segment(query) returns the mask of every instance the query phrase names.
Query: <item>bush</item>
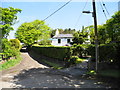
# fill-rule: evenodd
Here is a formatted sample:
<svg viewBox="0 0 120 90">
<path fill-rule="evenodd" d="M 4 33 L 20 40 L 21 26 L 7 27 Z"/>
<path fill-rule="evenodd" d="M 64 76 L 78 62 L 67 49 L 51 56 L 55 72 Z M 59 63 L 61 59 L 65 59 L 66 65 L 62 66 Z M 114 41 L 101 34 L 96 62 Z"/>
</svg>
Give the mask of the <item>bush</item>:
<svg viewBox="0 0 120 90">
<path fill-rule="evenodd" d="M 3 59 L 9 59 L 11 57 L 17 56 L 19 53 L 19 51 L 14 48 L 16 47 L 13 47 L 11 42 L 6 39 L 2 39 L 2 47 Z"/>
<path fill-rule="evenodd" d="M 118 57 L 117 54 L 119 50 L 118 51 L 118 46 L 115 45 L 117 44 L 103 44 L 99 45 L 99 62 L 111 62 L 111 59 L 114 63 L 115 62 L 119 60 L 115 57 Z M 87 49 L 89 56 L 90 54 L 92 58 L 95 58 L 95 45 L 89 45 Z"/>
<path fill-rule="evenodd" d="M 71 56 L 67 63 L 66 62 L 67 66 L 68 67 L 75 64 L 81 63 L 81 62 L 85 60 L 83 59 L 82 59 L 77 56 Z"/>
<path fill-rule="evenodd" d="M 11 45 L 13 47 L 18 50 L 22 49 L 21 48 L 20 41 L 17 39 L 10 39 Z"/>
<path fill-rule="evenodd" d="M 37 53 L 45 56 L 53 58 L 64 61 L 64 59 L 65 61 L 67 57 L 69 60 L 70 56 L 70 47 L 57 47 L 53 46 L 49 45 L 51 46 L 47 45 L 49 46 L 46 45 L 42 46 L 44 45 L 40 46 L 32 46 L 31 49 Z"/>
<path fill-rule="evenodd" d="M 95 56 L 95 45 L 91 44 L 89 44 L 86 49 L 88 55 L 92 56 L 93 59 Z"/>
<path fill-rule="evenodd" d="M 105 62 L 103 61 L 107 62 L 111 62 L 112 59 L 114 62 L 115 58 L 116 54 L 115 56 L 116 51 L 115 48 L 113 44 L 105 44 L 107 45 L 103 44 L 101 46 L 100 44 L 99 51 L 99 57 L 100 55 L 99 59 L 100 63 L 101 61 Z"/>
<path fill-rule="evenodd" d="M 69 61 L 69 64 L 72 65 L 72 64 L 76 64 L 77 59 L 79 59 L 79 57 L 77 56 L 72 56 Z"/>
<path fill-rule="evenodd" d="M 6 59 L 11 57 L 12 55 L 11 42 L 10 42 L 6 39 L 2 39 L 2 46 L 3 58 L 5 58 Z"/>
<path fill-rule="evenodd" d="M 79 45 L 75 44 L 71 47 L 72 52 L 71 50 L 72 55 L 82 57 L 82 56 L 84 49 L 82 46 L 83 45 L 77 44 Z"/>
</svg>

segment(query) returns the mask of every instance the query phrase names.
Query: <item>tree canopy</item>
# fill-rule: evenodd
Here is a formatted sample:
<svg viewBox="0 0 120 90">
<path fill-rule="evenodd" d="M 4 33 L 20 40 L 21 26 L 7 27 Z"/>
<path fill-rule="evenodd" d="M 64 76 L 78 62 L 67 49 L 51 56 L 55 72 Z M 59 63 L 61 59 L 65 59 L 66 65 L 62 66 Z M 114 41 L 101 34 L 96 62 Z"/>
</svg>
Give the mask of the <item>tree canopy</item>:
<svg viewBox="0 0 120 90">
<path fill-rule="evenodd" d="M 69 29 L 65 28 L 67 29 L 58 29 L 60 34 L 73 34 L 77 31 L 75 29 L 67 28 Z M 52 38 L 54 36 L 57 29 L 53 29 L 55 30 L 52 30 L 51 35 Z"/>
<path fill-rule="evenodd" d="M 84 29 L 82 31 L 78 31 L 75 33 L 74 33 L 73 37 L 74 35 L 72 44 L 83 44 L 83 41 L 84 43 L 87 39 L 88 41 L 88 32 L 85 32 Z"/>
<path fill-rule="evenodd" d="M 0 45 L 1 43 L 0 48 L 1 49 L 3 50 L 0 50 L 0 52 L 2 56 L 2 60 L 7 59 L 11 58 L 9 57 L 14 57 L 18 55 L 19 54 L 19 50 L 18 50 L 13 46 L 13 42 L 10 42 L 7 38 L 7 37 L 12 29 L 13 30 L 14 30 L 12 26 L 13 25 L 16 23 L 17 19 L 17 13 L 23 11 L 20 9 L 11 7 L 7 8 L 4 8 L 0 7 Z"/>
<path fill-rule="evenodd" d="M 4 8 L 0 7 L 0 13 L 1 11 L 0 16 L 0 30 L 2 30 L 2 38 L 6 38 L 9 34 L 10 30 L 13 30 L 13 27 L 10 25 L 14 25 L 16 23 L 17 17 L 17 13 L 23 11 L 20 9 L 11 7 L 7 8 Z"/>
<path fill-rule="evenodd" d="M 119 11 L 115 13 L 111 18 L 106 21 L 106 24 L 100 25 L 97 26 L 98 30 L 98 36 L 99 44 L 106 44 L 112 42 L 116 42 L 120 41 L 120 11 Z M 84 31 L 87 31 L 90 36 L 90 40 L 91 44 L 94 44 L 95 38 L 94 32 L 94 28 L 93 25 L 91 25 L 86 27 L 85 26 Z"/>
<path fill-rule="evenodd" d="M 17 38 L 23 43 L 26 45 L 28 45 L 28 46 L 33 44 L 39 40 L 49 39 L 48 38 L 50 37 L 50 33 L 51 31 L 50 27 L 47 26 L 49 25 L 45 25 L 45 22 L 40 20 L 35 20 L 35 21 L 27 23 L 27 22 L 22 24 L 18 29 L 15 34 L 16 38 Z"/>
<path fill-rule="evenodd" d="M 110 40 L 113 41 L 120 41 L 120 11 L 117 12 L 113 15 L 111 19 L 107 20 L 105 25 L 104 25 L 107 32 Z"/>
</svg>

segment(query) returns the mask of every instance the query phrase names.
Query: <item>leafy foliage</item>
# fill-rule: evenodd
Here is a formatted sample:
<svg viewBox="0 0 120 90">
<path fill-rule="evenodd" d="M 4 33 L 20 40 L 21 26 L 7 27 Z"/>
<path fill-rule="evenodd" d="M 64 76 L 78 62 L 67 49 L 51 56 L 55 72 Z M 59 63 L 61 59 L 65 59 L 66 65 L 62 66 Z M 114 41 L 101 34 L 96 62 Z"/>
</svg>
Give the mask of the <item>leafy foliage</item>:
<svg viewBox="0 0 120 90">
<path fill-rule="evenodd" d="M 83 41 L 84 43 L 87 39 L 88 41 L 88 33 L 83 30 L 81 31 L 82 32 L 78 31 L 75 33 L 74 34 L 73 40 L 72 44 L 83 44 Z"/>
<path fill-rule="evenodd" d="M 92 45 L 93 43 L 94 45 L 95 41 L 94 28 L 94 27 L 95 26 L 91 25 L 86 27 L 83 29 L 84 32 L 88 32 L 87 33 L 90 37 L 90 41 Z"/>
<path fill-rule="evenodd" d="M 20 50 L 21 48 L 20 41 L 17 39 L 10 39 L 11 45 L 13 47 L 17 50 Z"/>
<path fill-rule="evenodd" d="M 120 11 L 116 12 L 112 17 L 113 18 L 108 19 L 106 22 L 106 24 L 100 25 L 97 26 L 98 30 L 98 36 L 99 44 L 106 44 L 112 42 L 119 42 L 120 40 L 120 22 L 119 24 L 120 20 Z M 90 36 L 90 40 L 91 44 L 94 44 L 95 39 L 94 34 L 94 29 L 93 25 L 87 27 L 86 28 L 85 26 L 84 31 L 88 32 L 88 33 Z"/>
<path fill-rule="evenodd" d="M 1 11 L 0 16 L 0 34 L 3 34 L 1 35 L 0 36 L 0 42 L 2 42 L 1 49 L 2 47 L 2 55 L 3 55 L 2 59 L 9 59 L 11 57 L 16 57 L 19 53 L 18 49 L 17 51 L 15 47 L 13 47 L 12 43 L 6 39 L 4 39 L 8 37 L 6 36 L 8 36 L 10 31 L 13 30 L 12 24 L 13 26 L 16 22 L 17 18 L 17 13 L 22 11 L 21 10 L 21 9 L 14 8 L 10 7 L 8 8 L 4 8 L 0 7 L 0 13 Z"/>
<path fill-rule="evenodd" d="M 119 57 L 118 52 L 119 54 L 119 49 L 117 48 L 120 48 L 117 44 L 101 44 L 99 47 L 99 62 L 111 62 L 112 59 L 112 62 L 119 62 Z M 92 44 L 88 46 L 87 50 L 89 55 L 91 55 L 94 60 L 95 58 L 95 45 L 92 45 Z"/>
<path fill-rule="evenodd" d="M 15 23 L 17 19 L 16 13 L 17 14 L 19 12 L 21 12 L 21 9 L 14 8 L 10 7 L 8 8 L 4 8 L 0 7 L 0 9 L 2 12 L 0 14 L 1 19 L 0 20 L 0 24 L 1 22 L 0 26 L 0 30 L 2 30 L 2 37 L 7 37 L 9 34 L 10 30 L 13 30 L 13 26 L 12 28 L 11 25 L 15 24 Z"/>
<path fill-rule="evenodd" d="M 76 63 L 77 59 L 79 59 L 79 57 L 77 56 L 71 56 L 71 57 L 68 62 L 69 62 L 69 65 L 72 65 Z"/>
<path fill-rule="evenodd" d="M 120 11 L 117 12 L 113 15 L 111 19 L 107 20 L 105 26 L 109 37 L 111 41 L 120 41 Z"/>
<path fill-rule="evenodd" d="M 6 39 L 2 39 L 2 52 L 4 57 L 2 58 L 5 59 L 10 59 L 8 58 L 13 57 L 19 55 L 19 51 L 13 46 L 12 47 L 12 43 Z"/>
<path fill-rule="evenodd" d="M 47 24 L 46 26 L 44 21 L 36 20 L 35 21 L 28 23 L 23 23 L 18 29 L 16 33 L 16 38 L 17 38 L 23 43 L 27 45 L 31 45 L 38 41 L 38 40 L 42 40 L 47 39 L 51 36 L 49 36 L 50 32 L 50 27 L 48 27 Z"/>
<path fill-rule="evenodd" d="M 79 45 L 75 44 L 71 47 L 72 52 L 71 50 L 71 53 L 72 55 L 82 57 L 82 53 L 84 49 L 83 49 L 82 45 L 78 44 Z"/>
<path fill-rule="evenodd" d="M 51 40 L 43 40 L 37 43 L 40 45 L 51 45 Z"/>
<path fill-rule="evenodd" d="M 74 29 L 68 28 L 70 29 L 63 29 L 65 30 L 61 29 L 58 29 L 60 34 L 74 34 L 76 32 L 75 29 Z M 51 36 L 51 37 L 55 36 L 55 33 L 57 29 L 53 30 L 52 29 Z"/>
</svg>

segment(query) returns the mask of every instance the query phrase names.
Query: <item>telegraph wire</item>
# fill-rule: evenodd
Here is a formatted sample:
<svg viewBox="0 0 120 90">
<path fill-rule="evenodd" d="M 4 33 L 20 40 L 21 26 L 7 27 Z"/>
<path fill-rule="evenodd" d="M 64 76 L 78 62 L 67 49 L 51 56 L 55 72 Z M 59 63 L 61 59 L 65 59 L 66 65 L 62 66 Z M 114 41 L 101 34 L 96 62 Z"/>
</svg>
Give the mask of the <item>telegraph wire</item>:
<svg viewBox="0 0 120 90">
<path fill-rule="evenodd" d="M 53 15 L 64 7 L 72 1 L 73 0 L 69 0 L 69 1 L 59 8 L 51 14 L 44 19 L 42 20 L 44 21 Z"/>
<path fill-rule="evenodd" d="M 104 7 L 108 15 L 110 16 L 110 15 L 104 2 L 102 1 L 104 0 L 101 0 Z"/>
<path fill-rule="evenodd" d="M 107 16 L 103 7 L 100 1 L 100 5 L 105 16 L 105 17 L 107 21 Z"/>
<path fill-rule="evenodd" d="M 81 11 L 81 13 L 78 18 L 76 22 L 74 27 L 76 27 L 79 21 L 81 16 L 82 16 L 83 13 Z M 88 0 L 87 0 L 82 10 L 83 12 L 85 8 L 87 4 Z"/>
</svg>

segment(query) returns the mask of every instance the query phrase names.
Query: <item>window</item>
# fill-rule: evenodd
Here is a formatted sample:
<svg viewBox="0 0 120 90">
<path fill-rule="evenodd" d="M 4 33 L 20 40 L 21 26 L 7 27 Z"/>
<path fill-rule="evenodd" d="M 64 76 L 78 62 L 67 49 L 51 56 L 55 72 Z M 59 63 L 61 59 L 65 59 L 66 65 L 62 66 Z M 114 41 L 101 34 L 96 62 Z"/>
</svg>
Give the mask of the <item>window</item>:
<svg viewBox="0 0 120 90">
<path fill-rule="evenodd" d="M 70 39 L 67 39 L 67 43 L 70 43 Z"/>
<path fill-rule="evenodd" d="M 58 39 L 58 43 L 61 43 L 61 39 Z"/>
</svg>

